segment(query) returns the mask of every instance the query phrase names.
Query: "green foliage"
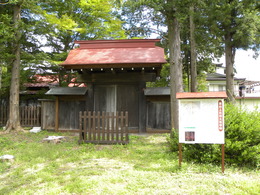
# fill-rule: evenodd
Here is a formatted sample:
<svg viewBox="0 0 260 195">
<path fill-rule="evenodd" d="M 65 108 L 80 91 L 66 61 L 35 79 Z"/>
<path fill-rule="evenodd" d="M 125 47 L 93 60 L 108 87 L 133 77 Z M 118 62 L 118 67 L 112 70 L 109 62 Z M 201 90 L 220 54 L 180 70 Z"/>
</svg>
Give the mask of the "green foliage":
<svg viewBox="0 0 260 195">
<path fill-rule="evenodd" d="M 148 37 L 155 34 L 164 42 L 163 46 L 165 50 L 169 54 L 170 36 L 167 31 L 169 21 L 169 15 L 173 15 L 177 17 L 181 27 L 181 43 L 183 70 L 183 80 L 186 87 L 186 91 L 189 91 L 190 81 L 190 38 L 189 15 L 191 14 L 189 8 L 192 3 L 195 8 L 194 18 L 197 60 L 197 74 L 200 78 L 203 77 L 204 72 L 210 72 L 212 68 L 212 62 L 214 58 L 222 56 L 223 52 L 223 48 L 219 46 L 216 36 L 211 34 L 207 22 L 208 18 L 204 11 L 208 8 L 204 1 L 194 1 L 184 0 L 170 1 L 148 0 L 136 1 L 130 0 L 124 2 L 122 17 L 125 21 L 124 27 L 129 37 L 144 36 Z M 153 83 L 148 83 L 148 87 L 165 86 L 169 85 L 169 69 L 167 75 L 165 76 L 163 67 L 160 79 Z M 206 91 L 205 87 L 199 84 L 199 87 L 198 91 Z"/>
<path fill-rule="evenodd" d="M 200 76 L 199 74 L 197 78 L 198 84 L 198 91 L 200 92 L 204 92 L 208 91 L 208 86 L 206 80 L 206 74 L 200 74 Z"/>
<path fill-rule="evenodd" d="M 169 82 L 170 80 L 169 75 L 170 77 L 170 64 L 168 63 L 166 64 L 164 64 L 160 73 L 160 78 L 158 79 L 154 82 L 147 82 L 147 87 L 165 87 L 169 86 Z"/>
<path fill-rule="evenodd" d="M 176 130 L 172 129 L 171 133 L 170 134 L 167 138 L 168 144 L 169 142 L 170 150 L 174 152 L 178 152 L 179 148 L 178 147 L 179 140 L 178 142 L 178 134 Z"/>
<path fill-rule="evenodd" d="M 250 112 L 233 105 L 229 104 L 225 104 L 225 162 L 237 166 L 247 166 L 260 167 L 260 119 L 260 113 L 256 111 Z M 221 159 L 221 149 L 220 145 L 214 144 L 183 144 L 183 158 L 188 161 L 193 161 L 201 163 L 219 163 Z M 171 137 L 169 139 L 170 146 L 172 151 L 177 152 L 178 150 L 178 137 L 176 133 L 172 133 Z"/>
<path fill-rule="evenodd" d="M 260 122 L 259 117 L 260 119 L 260 113 L 256 111 L 248 112 L 244 109 L 234 106 L 227 104 L 225 108 L 225 120 L 226 142 L 226 149 L 225 151 L 229 162 L 235 164 L 241 164 L 239 165 L 247 164 L 260 167 Z"/>
<path fill-rule="evenodd" d="M 250 48 L 255 49 L 259 48 L 260 44 L 259 35 L 259 11 L 257 7 L 257 2 L 253 0 L 254 1 L 242 0 L 234 0 L 230 1 L 222 0 L 216 1 L 208 1 L 207 3 L 208 9 L 206 14 L 208 15 L 208 20 L 210 27 L 211 33 L 215 34 L 218 37 L 219 41 L 223 43 L 225 36 L 230 31 L 232 35 L 232 40 L 230 44 L 236 49 L 239 48 L 247 49 Z"/>
<path fill-rule="evenodd" d="M 1 94 L 8 94 L 9 90 L 11 74 L 11 67 L 13 59 L 13 42 L 15 37 L 13 21 L 13 13 L 14 5 L 18 3 L 21 5 L 21 19 L 19 32 L 21 32 L 22 36 L 20 41 L 21 45 L 21 84 L 28 82 L 27 80 L 32 75 L 50 72 L 59 74 L 60 69 L 56 66 L 66 59 L 69 50 L 73 49 L 75 40 L 111 39 L 118 38 L 125 38 L 124 30 L 122 28 L 122 22 L 115 11 L 122 1 L 118 0 L 94 0 L 90 1 L 80 0 L 73 0 L 69 1 L 57 0 L 38 1 L 30 0 L 11 0 L 4 4 L 0 4 L 0 66 L 3 67 L 2 82 Z"/>
</svg>

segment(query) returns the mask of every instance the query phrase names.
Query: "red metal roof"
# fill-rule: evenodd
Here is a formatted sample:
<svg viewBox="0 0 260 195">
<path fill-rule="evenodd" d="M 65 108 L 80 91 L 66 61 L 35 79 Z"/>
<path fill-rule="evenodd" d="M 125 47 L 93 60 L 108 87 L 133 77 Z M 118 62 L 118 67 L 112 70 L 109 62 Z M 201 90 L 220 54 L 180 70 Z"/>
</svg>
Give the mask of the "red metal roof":
<svg viewBox="0 0 260 195">
<path fill-rule="evenodd" d="M 54 86 L 58 86 L 59 84 L 59 75 L 55 74 L 56 75 L 41 75 L 37 74 L 39 75 L 34 75 L 29 79 L 33 80 L 29 83 L 25 83 L 24 86 L 24 87 L 31 88 L 40 88 Z M 70 80 L 71 83 L 68 84 L 68 87 L 86 87 L 86 84 L 77 81 L 77 77 L 76 79 L 75 77 Z M 68 78 L 68 75 L 64 75 L 63 78 L 65 80 L 69 79 Z"/>
<path fill-rule="evenodd" d="M 48 87 L 52 85 L 57 85 L 59 84 L 59 80 L 58 75 L 33 75 L 33 76 L 29 78 L 32 80 L 30 83 L 25 83 L 24 86 L 27 87 L 35 87 L 39 88 L 44 87 Z"/>
<path fill-rule="evenodd" d="M 164 49 L 155 45 L 155 43 L 160 41 L 157 39 L 135 39 L 133 40 L 107 40 L 85 41 L 77 41 L 74 43 L 79 43 L 80 47 L 71 51 L 70 52 L 67 58 L 61 65 L 67 68 L 100 68 L 133 67 L 139 66 L 142 67 L 156 67 L 160 66 L 166 62 L 164 55 Z"/>
<path fill-rule="evenodd" d="M 182 93 L 177 93 L 176 96 L 177 99 L 212 99 L 217 98 L 226 99 L 227 97 L 226 92 L 184 92 Z"/>
</svg>

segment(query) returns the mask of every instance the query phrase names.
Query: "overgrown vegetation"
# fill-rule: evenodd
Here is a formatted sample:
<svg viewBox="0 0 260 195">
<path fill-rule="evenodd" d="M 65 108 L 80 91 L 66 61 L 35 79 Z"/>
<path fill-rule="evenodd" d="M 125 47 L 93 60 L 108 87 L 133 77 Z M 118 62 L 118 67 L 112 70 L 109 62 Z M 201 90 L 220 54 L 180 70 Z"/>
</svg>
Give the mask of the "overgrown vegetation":
<svg viewBox="0 0 260 195">
<path fill-rule="evenodd" d="M 260 166 L 260 113 L 256 111 L 252 111 L 250 112 L 238 106 L 233 105 L 229 104 L 225 104 L 225 162 L 231 165 L 240 166 L 249 166 L 259 168 Z M 192 161 L 202 163 L 219 163 L 221 160 L 221 146 L 214 144 L 183 144 L 183 151 L 184 159 L 188 161 Z M 170 138 L 171 150 L 176 152 L 178 149 L 177 142 L 178 144 L 178 136 L 174 131 Z"/>
<path fill-rule="evenodd" d="M 126 145 L 109 145 L 77 144 L 78 136 L 73 136 L 69 134 L 60 134 L 43 131 L 37 134 L 26 133 L 10 134 L 1 135 L 0 140 L 1 148 L 0 155 L 8 154 L 16 156 L 14 162 L 0 162 L 0 194 L 202 194 L 206 192 L 209 194 L 260 194 L 260 189 L 259 185 L 260 180 L 258 170 L 248 170 L 235 168 L 227 166 L 223 176 L 220 165 L 205 164 L 183 163 L 181 170 L 178 165 L 178 158 L 176 154 L 169 151 L 169 147 L 165 135 L 138 136 L 134 135 L 130 135 L 130 144 Z M 66 141 L 59 144 L 45 143 L 40 140 L 49 135 L 62 135 L 67 137 Z"/>
</svg>

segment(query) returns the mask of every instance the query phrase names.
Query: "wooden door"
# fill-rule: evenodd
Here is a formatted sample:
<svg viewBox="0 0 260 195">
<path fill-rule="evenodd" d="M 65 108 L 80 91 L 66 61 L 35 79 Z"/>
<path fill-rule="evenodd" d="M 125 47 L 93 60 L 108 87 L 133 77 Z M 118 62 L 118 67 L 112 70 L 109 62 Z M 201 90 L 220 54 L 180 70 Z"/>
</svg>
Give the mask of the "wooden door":
<svg viewBox="0 0 260 195">
<path fill-rule="evenodd" d="M 115 112 L 117 111 L 116 102 L 116 85 L 96 85 L 94 91 L 94 109 L 95 111 L 106 112 Z"/>
</svg>

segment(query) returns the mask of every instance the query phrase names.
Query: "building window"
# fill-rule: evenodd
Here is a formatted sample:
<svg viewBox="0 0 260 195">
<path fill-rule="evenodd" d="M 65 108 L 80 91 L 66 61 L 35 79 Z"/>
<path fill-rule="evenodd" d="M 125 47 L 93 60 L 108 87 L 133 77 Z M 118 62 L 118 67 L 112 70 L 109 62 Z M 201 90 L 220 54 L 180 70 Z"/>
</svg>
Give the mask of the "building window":
<svg viewBox="0 0 260 195">
<path fill-rule="evenodd" d="M 223 85 L 219 85 L 218 87 L 218 91 L 225 91 L 225 86 Z"/>
</svg>

